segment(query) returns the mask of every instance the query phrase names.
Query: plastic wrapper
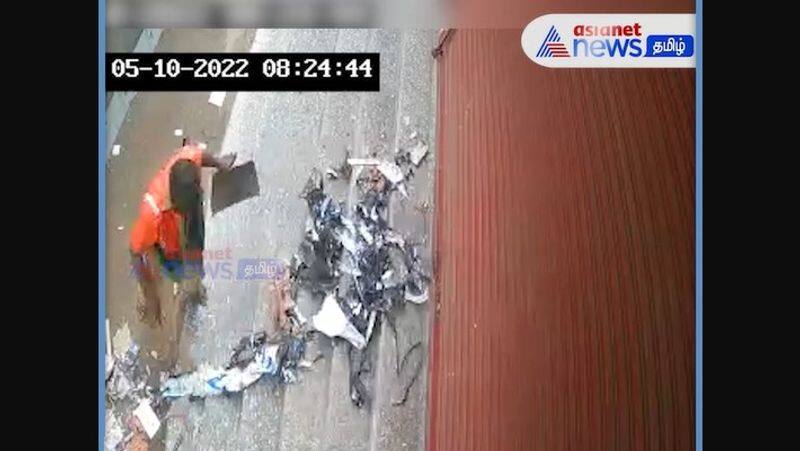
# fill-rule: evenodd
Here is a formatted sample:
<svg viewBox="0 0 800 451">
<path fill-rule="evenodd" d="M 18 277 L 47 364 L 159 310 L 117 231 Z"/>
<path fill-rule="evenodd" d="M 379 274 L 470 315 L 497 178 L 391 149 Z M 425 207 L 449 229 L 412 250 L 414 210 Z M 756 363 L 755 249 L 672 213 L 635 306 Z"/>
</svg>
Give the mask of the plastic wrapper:
<svg viewBox="0 0 800 451">
<path fill-rule="evenodd" d="M 260 379 L 263 375 L 278 375 L 280 368 L 278 354 L 280 345 L 276 344 L 262 345 L 259 350 L 255 353 L 253 359 L 243 366 L 232 366 L 227 369 L 215 368 L 208 366 L 203 366 L 194 372 L 167 379 L 162 386 L 161 395 L 167 398 L 175 398 L 187 396 L 199 398 L 227 393 L 240 392 Z"/>
<path fill-rule="evenodd" d="M 330 337 L 340 337 L 345 339 L 358 349 L 363 349 L 366 345 L 366 340 L 362 334 L 350 323 L 333 295 L 328 295 L 325 299 L 321 309 L 312 319 L 314 327 L 321 332 Z"/>
</svg>

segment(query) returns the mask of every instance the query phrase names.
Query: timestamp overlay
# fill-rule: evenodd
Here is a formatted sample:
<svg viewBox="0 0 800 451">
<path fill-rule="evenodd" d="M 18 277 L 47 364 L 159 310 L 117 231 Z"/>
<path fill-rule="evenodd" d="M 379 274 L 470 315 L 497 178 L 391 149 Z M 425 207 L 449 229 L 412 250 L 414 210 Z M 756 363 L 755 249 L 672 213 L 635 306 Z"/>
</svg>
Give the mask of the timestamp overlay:
<svg viewBox="0 0 800 451">
<path fill-rule="evenodd" d="M 380 59 L 377 53 L 151 53 L 107 53 L 106 58 L 106 91 L 380 91 Z"/>
</svg>

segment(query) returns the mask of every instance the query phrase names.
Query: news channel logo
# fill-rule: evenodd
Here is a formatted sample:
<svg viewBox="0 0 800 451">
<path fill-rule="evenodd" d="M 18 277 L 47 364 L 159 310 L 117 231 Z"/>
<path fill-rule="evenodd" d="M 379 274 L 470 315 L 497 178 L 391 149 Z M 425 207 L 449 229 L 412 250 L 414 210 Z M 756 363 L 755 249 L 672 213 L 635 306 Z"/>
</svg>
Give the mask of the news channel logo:
<svg viewBox="0 0 800 451">
<path fill-rule="evenodd" d="M 260 258 L 245 258 L 238 261 L 237 279 L 242 280 L 262 280 L 267 279 L 278 280 L 284 277 L 286 269 L 285 264 L 281 261 L 277 259 L 269 258 L 264 259 Z"/>
<path fill-rule="evenodd" d="M 275 258 L 243 258 L 237 259 L 207 260 L 201 263 L 176 261 L 161 262 L 160 269 L 164 277 L 175 280 L 188 279 L 198 277 L 203 278 L 207 277 L 216 280 L 279 280 L 285 277 L 287 269 L 285 262 Z M 138 266 L 131 266 L 131 277 L 137 277 Z"/>
<path fill-rule="evenodd" d="M 537 18 L 527 26 L 522 35 L 522 47 L 527 56 L 537 63 L 547 67 L 605 67 L 622 68 L 645 67 L 680 67 L 691 68 L 695 66 L 695 14 L 552 14 Z"/>
</svg>

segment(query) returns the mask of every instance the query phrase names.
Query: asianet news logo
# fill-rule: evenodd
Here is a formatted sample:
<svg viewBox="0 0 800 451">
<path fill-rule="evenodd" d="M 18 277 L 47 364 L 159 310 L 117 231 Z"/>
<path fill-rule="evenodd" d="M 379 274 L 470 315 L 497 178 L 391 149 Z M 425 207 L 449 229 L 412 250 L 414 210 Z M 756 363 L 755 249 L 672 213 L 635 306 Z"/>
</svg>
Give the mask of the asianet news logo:
<svg viewBox="0 0 800 451">
<path fill-rule="evenodd" d="M 573 55 L 588 57 L 624 56 L 637 57 L 642 56 L 641 24 L 637 23 L 625 25 L 606 25 L 602 26 L 584 25 L 576 25 L 573 29 Z"/>
<path fill-rule="evenodd" d="M 694 67 L 694 15 L 688 14 L 597 15 L 558 14 L 542 16 L 527 26 L 522 35 L 522 48 L 533 61 L 548 67 Z"/>
</svg>

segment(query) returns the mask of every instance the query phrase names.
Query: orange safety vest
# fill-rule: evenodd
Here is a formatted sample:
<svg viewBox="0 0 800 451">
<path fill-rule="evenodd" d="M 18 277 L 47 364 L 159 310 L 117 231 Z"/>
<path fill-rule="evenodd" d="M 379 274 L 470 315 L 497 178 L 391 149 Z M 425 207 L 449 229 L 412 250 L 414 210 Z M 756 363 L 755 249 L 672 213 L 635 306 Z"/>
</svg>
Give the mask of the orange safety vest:
<svg viewBox="0 0 800 451">
<path fill-rule="evenodd" d="M 166 163 L 148 185 L 147 191 L 144 195 L 139 208 L 139 216 L 135 223 L 131 232 L 130 247 L 134 253 L 140 254 L 156 246 L 160 249 L 167 260 L 176 260 L 181 258 L 180 227 L 182 217 L 176 210 L 170 207 L 170 198 L 169 181 L 171 168 L 178 160 L 190 160 L 199 167 L 202 167 L 202 149 L 195 146 L 184 146 L 178 150 Z"/>
</svg>

